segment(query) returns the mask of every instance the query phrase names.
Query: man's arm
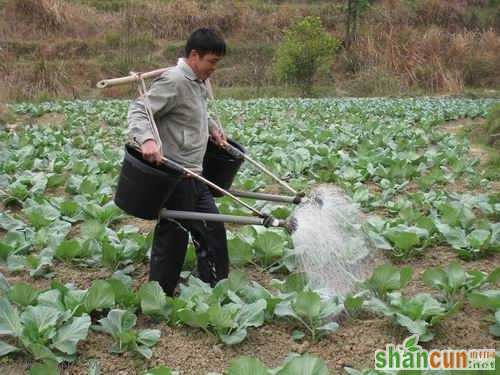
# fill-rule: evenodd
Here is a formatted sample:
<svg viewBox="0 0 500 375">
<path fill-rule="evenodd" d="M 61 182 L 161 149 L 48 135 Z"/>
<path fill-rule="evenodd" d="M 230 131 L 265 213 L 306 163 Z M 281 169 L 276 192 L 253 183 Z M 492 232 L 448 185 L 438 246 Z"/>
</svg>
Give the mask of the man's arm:
<svg viewBox="0 0 500 375">
<path fill-rule="evenodd" d="M 149 162 L 159 162 L 162 156 L 160 152 L 159 144 L 157 145 L 149 123 L 149 121 L 144 102 L 140 97 L 131 103 L 128 113 L 128 124 L 130 137 L 140 146 L 144 156 Z M 164 75 L 153 81 L 150 89 L 147 93 L 147 95 L 151 110 L 154 116 L 159 115 L 163 115 L 169 112 L 175 105 L 177 92 L 175 82 Z"/>
<path fill-rule="evenodd" d="M 209 131 L 210 135 L 216 144 L 220 146 L 223 146 L 226 141 L 226 137 L 224 133 L 217 122 L 215 121 L 211 115 L 208 115 L 208 123 Z"/>
</svg>

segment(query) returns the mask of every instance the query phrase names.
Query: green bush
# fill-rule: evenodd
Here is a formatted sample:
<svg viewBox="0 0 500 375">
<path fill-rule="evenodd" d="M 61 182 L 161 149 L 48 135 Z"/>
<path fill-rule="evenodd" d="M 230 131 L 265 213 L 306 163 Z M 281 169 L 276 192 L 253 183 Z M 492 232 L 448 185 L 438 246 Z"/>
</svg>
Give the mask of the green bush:
<svg viewBox="0 0 500 375">
<path fill-rule="evenodd" d="M 322 69 L 328 69 L 331 65 L 334 54 L 340 44 L 338 40 L 328 34 L 325 30 L 319 18 L 315 17 L 306 17 L 286 31 L 283 41 L 278 50 L 274 67 L 278 79 L 286 83 L 299 86 L 301 88 L 304 95 L 310 94 L 312 89 L 315 74 Z"/>
<path fill-rule="evenodd" d="M 491 109 L 488 115 L 485 123 L 485 127 L 486 133 L 488 137 L 488 144 L 493 145 L 500 142 L 500 104 L 495 104 Z"/>
</svg>

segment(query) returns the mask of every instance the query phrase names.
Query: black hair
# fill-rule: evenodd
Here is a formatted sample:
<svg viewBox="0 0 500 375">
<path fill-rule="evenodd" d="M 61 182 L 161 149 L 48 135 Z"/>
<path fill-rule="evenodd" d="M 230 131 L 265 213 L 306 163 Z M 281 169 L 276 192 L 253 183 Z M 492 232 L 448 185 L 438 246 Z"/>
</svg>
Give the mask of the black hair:
<svg viewBox="0 0 500 375">
<path fill-rule="evenodd" d="M 185 56 L 189 57 L 190 51 L 195 50 L 202 56 L 208 53 L 212 53 L 223 57 L 226 53 L 226 44 L 223 38 L 216 30 L 209 28 L 198 28 L 191 34 L 187 41 L 185 48 Z"/>
</svg>

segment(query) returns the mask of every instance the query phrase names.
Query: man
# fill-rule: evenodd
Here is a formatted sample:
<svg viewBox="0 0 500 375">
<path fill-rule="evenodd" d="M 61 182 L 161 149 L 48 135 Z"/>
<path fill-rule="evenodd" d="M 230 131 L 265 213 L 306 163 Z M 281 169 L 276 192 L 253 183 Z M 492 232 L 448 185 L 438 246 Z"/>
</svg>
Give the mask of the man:
<svg viewBox="0 0 500 375">
<path fill-rule="evenodd" d="M 217 64 L 226 53 L 226 46 L 222 37 L 212 29 L 200 28 L 193 32 L 187 42 L 185 49 L 186 58 L 180 58 L 176 67 L 170 68 L 153 82 L 147 96 L 158 127 L 158 132 L 162 142 L 161 151 L 150 129 L 144 102 L 139 98 L 131 104 L 128 115 L 130 134 L 134 141 L 139 144 L 144 158 L 153 163 L 159 163 L 163 154 L 168 158 L 200 174 L 209 135 L 215 143 L 221 145 L 225 140 L 224 134 L 207 113 L 207 92 L 205 81 L 215 70 Z M 199 278 L 213 286 L 228 275 L 228 256 L 226 232 L 223 223 L 209 223 L 203 221 L 160 219 L 155 228 L 150 263 L 150 280 L 158 281 L 167 295 L 172 296 L 177 285 L 187 248 L 190 233 L 197 252 Z M 212 213 L 218 213 L 213 197 L 206 185 L 189 176 L 184 176 L 165 205 L 166 209 Z"/>
</svg>

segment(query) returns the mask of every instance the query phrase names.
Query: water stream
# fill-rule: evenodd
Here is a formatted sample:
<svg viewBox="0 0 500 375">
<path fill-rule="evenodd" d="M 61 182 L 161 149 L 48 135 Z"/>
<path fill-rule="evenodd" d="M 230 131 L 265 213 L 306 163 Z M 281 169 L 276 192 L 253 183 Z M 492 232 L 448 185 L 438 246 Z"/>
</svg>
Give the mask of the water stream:
<svg viewBox="0 0 500 375">
<path fill-rule="evenodd" d="M 355 288 L 356 282 L 361 281 L 370 276 L 374 268 L 382 262 L 381 252 L 370 246 L 361 229 L 362 215 L 358 205 L 350 200 L 339 188 L 332 185 L 320 185 L 311 192 L 311 199 L 297 207 L 294 213 L 297 228 L 292 237 L 299 259 L 302 268 L 307 274 L 313 288 L 319 291 L 326 296 L 344 295 Z"/>
</svg>

